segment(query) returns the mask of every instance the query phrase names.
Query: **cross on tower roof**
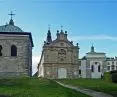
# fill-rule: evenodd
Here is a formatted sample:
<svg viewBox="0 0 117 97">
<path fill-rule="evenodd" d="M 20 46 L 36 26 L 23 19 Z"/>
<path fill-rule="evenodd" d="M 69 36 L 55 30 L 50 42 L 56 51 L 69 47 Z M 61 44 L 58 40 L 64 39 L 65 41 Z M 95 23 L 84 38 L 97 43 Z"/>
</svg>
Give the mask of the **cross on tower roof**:
<svg viewBox="0 0 117 97">
<path fill-rule="evenodd" d="M 48 30 L 50 30 L 50 23 L 48 26 Z"/>
<path fill-rule="evenodd" d="M 63 27 L 61 24 L 61 29 L 62 31 Z"/>
<path fill-rule="evenodd" d="M 13 14 L 12 12 L 12 10 L 10 14 L 7 14 L 11 16 L 11 20 L 12 18 L 12 16 L 16 14 Z"/>
<path fill-rule="evenodd" d="M 63 26 L 61 24 L 61 32 L 63 32 Z"/>
<path fill-rule="evenodd" d="M 14 25 L 14 23 L 12 19 L 12 16 L 16 14 L 13 14 L 12 12 L 12 10 L 10 14 L 7 14 L 11 16 L 11 18 L 9 22 L 10 25 Z"/>
</svg>

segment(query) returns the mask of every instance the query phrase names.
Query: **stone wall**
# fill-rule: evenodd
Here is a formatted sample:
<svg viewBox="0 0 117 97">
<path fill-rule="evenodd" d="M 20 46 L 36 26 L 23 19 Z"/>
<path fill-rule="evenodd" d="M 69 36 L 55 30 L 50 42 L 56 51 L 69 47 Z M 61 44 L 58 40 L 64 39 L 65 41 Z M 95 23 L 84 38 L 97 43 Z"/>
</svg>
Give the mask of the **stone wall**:
<svg viewBox="0 0 117 97">
<path fill-rule="evenodd" d="M 72 47 L 66 47 L 62 48 L 57 46 L 55 48 L 54 45 L 52 49 L 52 47 L 45 47 L 44 50 L 44 62 L 42 63 L 43 65 L 44 71 L 44 75 L 43 77 L 49 78 L 58 79 L 58 69 L 61 68 L 65 68 L 67 72 L 67 78 L 78 78 L 79 74 L 78 76 L 78 52 L 79 52 L 76 46 L 76 49 L 74 46 L 74 48 Z M 63 49 L 67 52 L 66 53 L 61 55 L 60 53 L 59 55 L 59 51 L 62 49 Z M 62 59 L 64 60 L 61 60 Z"/>
<path fill-rule="evenodd" d="M 0 44 L 2 47 L 2 51 L 1 49 L 2 55 L 1 57 L 0 55 L 0 76 L 4 76 L 2 77 L 9 76 L 13 76 L 26 75 L 30 75 L 31 71 L 32 59 L 32 50 L 31 43 L 29 37 L 30 36 L 23 35 L 19 36 L 21 35 L 1 35 L 0 38 Z M 14 45 L 17 47 L 17 56 L 13 57 L 15 56 L 11 56 L 11 46 Z"/>
<path fill-rule="evenodd" d="M 40 62 L 38 67 L 38 71 L 39 75 L 42 75 L 42 77 L 56 79 L 61 78 L 77 78 L 79 77 L 78 70 L 79 72 L 78 65 L 79 53 L 79 49 L 78 45 L 74 46 L 72 42 L 67 39 L 67 32 L 63 33 L 65 32 L 59 32 L 61 33 L 57 33 L 57 39 L 56 39 L 49 43 L 47 42 L 48 41 L 44 42 L 43 50 L 42 53 L 44 57 L 43 61 L 41 57 Z M 64 77 L 62 75 L 61 77 L 59 76 L 63 74 L 61 73 L 60 75 L 60 69 L 61 71 L 63 70 Z"/>
<path fill-rule="evenodd" d="M 43 64 L 44 68 L 44 77 L 54 79 L 58 79 L 58 69 L 61 68 L 65 68 L 67 72 L 67 77 L 65 78 L 73 79 L 74 78 L 78 78 L 79 74 L 78 76 L 78 65 L 72 65 L 68 63 L 69 64 Z"/>
</svg>

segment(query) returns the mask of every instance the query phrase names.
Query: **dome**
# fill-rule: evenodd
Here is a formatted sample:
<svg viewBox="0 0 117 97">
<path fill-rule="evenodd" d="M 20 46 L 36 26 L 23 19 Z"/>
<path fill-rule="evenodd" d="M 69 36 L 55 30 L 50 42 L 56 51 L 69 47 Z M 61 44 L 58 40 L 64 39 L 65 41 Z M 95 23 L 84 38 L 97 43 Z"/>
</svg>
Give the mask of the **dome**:
<svg viewBox="0 0 117 97">
<path fill-rule="evenodd" d="M 1 26 L 0 27 L 0 32 L 25 32 L 23 31 L 17 26 L 15 26 L 13 20 L 11 19 L 9 23 L 10 24 L 8 24 Z"/>
</svg>

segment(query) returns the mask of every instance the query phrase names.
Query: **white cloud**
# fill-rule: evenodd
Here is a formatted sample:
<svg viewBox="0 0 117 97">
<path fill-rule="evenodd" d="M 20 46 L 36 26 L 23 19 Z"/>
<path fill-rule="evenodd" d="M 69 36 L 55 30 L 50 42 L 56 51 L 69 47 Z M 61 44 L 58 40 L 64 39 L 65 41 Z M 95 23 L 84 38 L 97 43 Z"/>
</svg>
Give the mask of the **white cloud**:
<svg viewBox="0 0 117 97">
<path fill-rule="evenodd" d="M 34 56 L 36 55 L 32 56 L 32 71 L 33 75 L 37 70 L 37 67 L 40 60 L 40 56 Z"/>
<path fill-rule="evenodd" d="M 83 40 L 106 40 L 117 41 L 117 37 L 104 35 L 93 35 L 91 36 L 71 36 L 70 39 L 74 41 Z"/>
</svg>

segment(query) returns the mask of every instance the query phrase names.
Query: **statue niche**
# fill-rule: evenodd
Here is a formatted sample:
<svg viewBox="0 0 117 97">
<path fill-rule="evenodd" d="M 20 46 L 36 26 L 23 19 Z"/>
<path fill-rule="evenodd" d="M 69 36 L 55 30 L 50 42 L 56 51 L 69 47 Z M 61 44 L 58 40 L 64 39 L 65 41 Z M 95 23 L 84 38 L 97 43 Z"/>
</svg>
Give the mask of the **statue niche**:
<svg viewBox="0 0 117 97">
<path fill-rule="evenodd" d="M 59 62 L 61 62 L 65 61 L 66 57 L 66 51 L 64 49 L 60 49 L 58 52 Z"/>
</svg>

